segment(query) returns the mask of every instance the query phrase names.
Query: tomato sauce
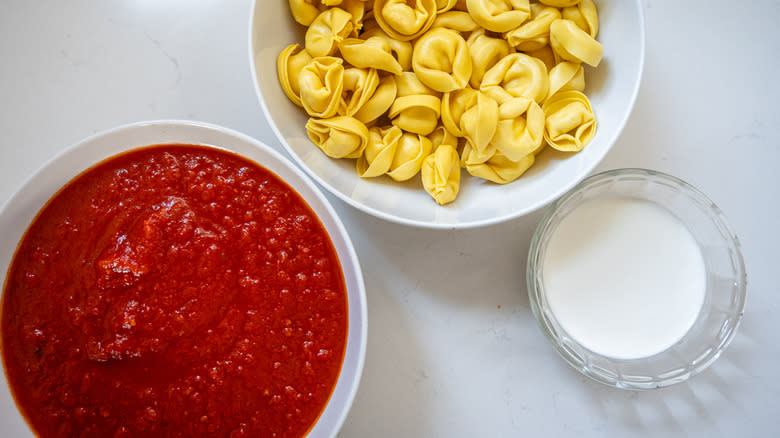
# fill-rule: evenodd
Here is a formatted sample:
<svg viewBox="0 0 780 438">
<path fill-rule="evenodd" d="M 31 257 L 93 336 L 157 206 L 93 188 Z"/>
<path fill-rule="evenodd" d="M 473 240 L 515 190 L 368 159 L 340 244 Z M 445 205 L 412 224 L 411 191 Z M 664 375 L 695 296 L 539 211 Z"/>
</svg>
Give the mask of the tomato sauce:
<svg viewBox="0 0 780 438">
<path fill-rule="evenodd" d="M 345 350 L 347 331 L 347 295 L 341 267 L 327 232 L 302 198 L 273 173 L 237 155 L 215 148 L 184 145 L 158 145 L 131 151 L 103 162 L 71 181 L 48 203 L 28 229 L 9 268 L 2 304 L 2 354 L 10 387 L 18 405 L 35 432 L 42 437 L 76 436 L 83 437 L 178 437 L 207 435 L 231 437 L 295 437 L 305 435 L 323 410 L 337 381 Z"/>
</svg>

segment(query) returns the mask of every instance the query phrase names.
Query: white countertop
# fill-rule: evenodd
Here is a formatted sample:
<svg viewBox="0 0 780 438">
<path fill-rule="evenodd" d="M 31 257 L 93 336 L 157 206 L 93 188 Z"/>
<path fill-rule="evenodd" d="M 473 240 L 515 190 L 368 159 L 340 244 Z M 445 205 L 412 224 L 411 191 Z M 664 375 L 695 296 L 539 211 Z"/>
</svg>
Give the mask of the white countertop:
<svg viewBox="0 0 780 438">
<path fill-rule="evenodd" d="M 742 242 L 749 280 L 745 318 L 731 346 L 712 367 L 688 382 L 654 392 L 626 392 L 591 382 L 560 360 L 537 327 L 529 307 L 524 276 L 527 248 L 540 213 L 483 229 L 443 232 L 420 230 L 387 223 L 362 213 L 329 196 L 351 233 L 363 266 L 369 303 L 369 336 L 366 365 L 357 398 L 340 437 L 456 436 L 780 436 L 780 289 L 777 282 L 780 217 L 780 2 L 773 0 L 738 2 L 722 0 L 645 0 L 648 45 L 644 79 L 633 115 L 618 142 L 597 170 L 624 167 L 645 167 L 678 175 L 709 195 L 725 213 Z M 5 0 L 0 15 L 0 204 L 4 203 L 30 174 L 61 150 L 95 132 L 133 121 L 168 118 L 202 120 L 239 130 L 282 150 L 264 118 L 251 83 L 247 49 L 250 0 L 157 1 Z"/>
</svg>

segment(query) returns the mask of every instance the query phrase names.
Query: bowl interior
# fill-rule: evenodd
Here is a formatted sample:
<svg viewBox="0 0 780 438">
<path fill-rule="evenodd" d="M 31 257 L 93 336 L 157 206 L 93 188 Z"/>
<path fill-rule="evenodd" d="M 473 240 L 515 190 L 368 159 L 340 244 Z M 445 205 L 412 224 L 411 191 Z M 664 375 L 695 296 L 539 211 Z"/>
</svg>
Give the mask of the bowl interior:
<svg viewBox="0 0 780 438">
<path fill-rule="evenodd" d="M 327 230 L 340 259 L 346 285 L 349 307 L 347 347 L 339 379 L 328 404 L 309 435 L 313 437 L 333 437 L 343 422 L 354 398 L 362 371 L 365 353 L 367 328 L 365 294 L 362 275 L 354 249 L 340 220 L 319 190 L 301 171 L 269 147 L 249 137 L 219 127 L 189 122 L 145 122 L 118 128 L 92 137 L 70 148 L 47 164 L 31 177 L 0 211 L 0 228 L 4 231 L 0 236 L 0 270 L 4 277 L 17 245 L 27 227 L 40 209 L 61 187 L 84 170 L 106 158 L 132 148 L 154 144 L 169 143 L 199 144 L 216 146 L 235 152 L 253 160 L 276 174 L 301 195 L 317 215 Z M 7 436 L 32 436 L 31 431 L 17 409 L 6 383 L 0 385 L 0 426 Z"/>
<path fill-rule="evenodd" d="M 289 101 L 280 88 L 276 70 L 277 56 L 283 48 L 292 43 L 303 43 L 304 28 L 292 20 L 287 0 L 255 1 L 250 26 L 250 61 L 260 102 L 279 140 L 293 158 L 319 183 L 346 202 L 364 211 L 384 219 L 415 226 L 442 228 L 479 226 L 495 223 L 525 214 L 551 202 L 584 178 L 603 158 L 615 142 L 631 111 L 638 91 L 644 56 L 644 22 L 640 0 L 597 0 L 600 22 L 599 41 L 605 46 L 605 55 L 598 69 L 586 68 L 586 91 L 598 120 L 598 130 L 592 142 L 579 154 L 567 154 L 548 148 L 539 156 L 535 165 L 517 181 L 501 186 L 471 177 L 463 179 L 458 199 L 444 208 L 437 205 L 422 188 L 418 178 L 403 184 L 396 183 L 385 176 L 364 181 L 356 174 L 354 160 L 332 160 L 309 141 L 304 126 L 308 118 L 304 111 Z"/>
<path fill-rule="evenodd" d="M 704 194 L 681 180 L 662 173 L 641 169 L 620 169 L 591 176 L 553 204 L 540 222 L 533 238 L 529 254 L 527 277 L 529 296 L 533 311 L 543 331 L 560 355 L 577 370 L 599 382 L 626 389 L 651 389 L 679 383 L 702 371 L 716 360 L 733 337 L 742 317 L 746 293 L 746 275 L 738 239 L 730 229 L 723 214 Z M 596 353 L 580 345 L 560 324 L 551 310 L 546 296 L 543 274 L 546 247 L 555 229 L 566 215 L 585 202 L 605 197 L 621 197 L 649 201 L 662 207 L 676 217 L 688 229 L 698 245 L 705 265 L 706 287 L 703 304 L 694 323 L 681 339 L 667 349 L 652 356 L 634 359 L 616 359 Z"/>
</svg>

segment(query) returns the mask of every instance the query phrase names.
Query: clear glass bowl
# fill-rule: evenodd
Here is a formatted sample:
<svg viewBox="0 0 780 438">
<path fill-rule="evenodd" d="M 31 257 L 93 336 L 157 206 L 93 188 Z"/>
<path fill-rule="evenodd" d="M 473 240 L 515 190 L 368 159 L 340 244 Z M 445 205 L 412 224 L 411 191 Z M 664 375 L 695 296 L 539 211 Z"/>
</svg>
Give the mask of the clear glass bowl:
<svg viewBox="0 0 780 438">
<path fill-rule="evenodd" d="M 573 367 L 588 377 L 610 386 L 627 389 L 652 389 L 667 386 L 684 381 L 705 369 L 716 360 L 733 337 L 742 317 L 746 293 L 746 273 L 738 239 L 729 227 L 721 210 L 703 193 L 680 179 L 656 171 L 641 169 L 616 169 L 589 177 L 550 206 L 537 227 L 530 246 L 526 279 L 532 310 L 543 332 L 560 355 Z M 691 329 L 675 344 L 656 355 L 635 359 L 618 359 L 597 354 L 576 342 L 561 326 L 550 309 L 546 296 L 542 273 L 545 254 L 550 238 L 564 217 L 584 202 L 602 197 L 624 197 L 653 202 L 675 215 L 690 231 L 700 247 L 706 270 L 706 288 L 703 306 Z"/>
</svg>

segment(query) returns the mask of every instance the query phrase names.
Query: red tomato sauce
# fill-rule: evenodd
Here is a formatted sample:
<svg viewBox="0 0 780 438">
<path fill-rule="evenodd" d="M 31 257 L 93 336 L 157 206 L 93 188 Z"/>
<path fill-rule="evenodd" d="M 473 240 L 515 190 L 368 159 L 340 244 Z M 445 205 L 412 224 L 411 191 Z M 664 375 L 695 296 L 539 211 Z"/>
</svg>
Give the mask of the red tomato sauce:
<svg viewBox="0 0 780 438">
<path fill-rule="evenodd" d="M 28 229 L 9 269 L 2 304 L 2 354 L 10 387 L 18 405 L 35 432 L 43 437 L 178 437 L 207 435 L 233 437 L 295 437 L 305 435 L 323 410 L 337 381 L 345 351 L 347 330 L 347 295 L 341 267 L 327 232 L 302 198 L 273 173 L 239 156 L 215 148 L 181 145 L 157 145 L 110 158 L 71 181 L 48 203 Z"/>
</svg>

